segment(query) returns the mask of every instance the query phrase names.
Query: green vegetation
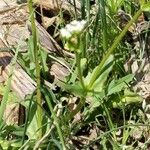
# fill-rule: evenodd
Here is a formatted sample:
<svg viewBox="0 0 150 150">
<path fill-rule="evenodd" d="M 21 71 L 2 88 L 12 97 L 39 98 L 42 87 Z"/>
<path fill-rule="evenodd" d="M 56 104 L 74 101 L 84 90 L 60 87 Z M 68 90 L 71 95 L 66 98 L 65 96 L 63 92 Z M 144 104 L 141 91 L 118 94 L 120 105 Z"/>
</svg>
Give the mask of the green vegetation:
<svg viewBox="0 0 150 150">
<path fill-rule="evenodd" d="M 36 29 L 35 20 L 35 12 L 32 4 L 32 0 L 28 0 L 29 18 L 31 25 L 32 34 L 28 41 L 28 52 L 23 54 L 19 53 L 19 46 L 15 51 L 15 55 L 12 64 L 11 72 L 4 91 L 0 107 L 0 145 L 3 150 L 7 149 L 20 150 L 29 149 L 40 150 L 58 149 L 62 150 L 83 149 L 105 149 L 121 150 L 129 149 L 133 150 L 148 149 L 149 143 L 149 137 L 148 132 L 150 128 L 149 121 L 142 107 L 142 98 L 133 89 L 133 84 L 135 81 L 135 74 L 124 69 L 124 65 L 134 51 L 133 46 L 128 40 L 127 34 L 131 26 L 137 23 L 139 16 L 144 12 L 150 11 L 150 2 L 146 2 L 142 0 L 140 2 L 123 0 L 97 0 L 95 5 L 91 5 L 89 0 L 81 0 L 81 9 L 79 13 L 75 7 L 77 2 L 73 0 L 75 13 L 69 21 L 65 24 L 65 20 L 61 20 L 57 27 L 64 48 L 76 56 L 73 58 L 65 58 L 66 63 L 71 67 L 69 75 L 64 80 L 58 82 L 59 91 L 54 90 L 44 84 L 44 80 L 51 82 L 47 75 L 49 70 L 48 65 L 48 61 L 55 59 L 58 63 L 63 64 L 61 60 L 54 55 L 46 52 L 39 41 L 39 36 Z M 17 101 L 26 108 L 26 116 L 25 121 L 21 126 L 13 125 L 8 125 L 3 118 L 4 111 L 8 102 L 11 85 L 12 76 L 14 67 L 17 59 L 24 69 L 36 83 L 36 90 L 32 95 L 28 95 L 23 102 Z M 118 12 L 123 8 L 125 13 L 130 14 L 131 18 L 125 24 L 123 28 L 120 27 L 120 23 Z M 60 18 L 63 19 L 63 10 L 60 14 Z M 138 56 L 139 51 L 135 52 Z M 72 21 L 74 20 L 81 20 L 79 21 Z"/>
</svg>

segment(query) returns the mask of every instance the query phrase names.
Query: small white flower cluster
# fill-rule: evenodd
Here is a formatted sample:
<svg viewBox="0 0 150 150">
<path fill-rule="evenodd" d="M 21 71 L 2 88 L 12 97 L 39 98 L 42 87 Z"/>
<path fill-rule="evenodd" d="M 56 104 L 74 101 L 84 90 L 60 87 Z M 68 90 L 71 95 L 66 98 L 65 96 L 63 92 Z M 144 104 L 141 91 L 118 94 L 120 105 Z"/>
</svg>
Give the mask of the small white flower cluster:
<svg viewBox="0 0 150 150">
<path fill-rule="evenodd" d="M 60 35 L 61 33 L 62 38 L 68 39 L 72 37 L 72 35 L 76 35 L 75 34 L 77 35 L 81 33 L 85 27 L 86 23 L 86 21 L 85 20 L 79 21 L 75 20 L 71 22 L 69 23 L 71 24 L 67 24 L 65 28 L 62 28 L 60 31 Z"/>
</svg>

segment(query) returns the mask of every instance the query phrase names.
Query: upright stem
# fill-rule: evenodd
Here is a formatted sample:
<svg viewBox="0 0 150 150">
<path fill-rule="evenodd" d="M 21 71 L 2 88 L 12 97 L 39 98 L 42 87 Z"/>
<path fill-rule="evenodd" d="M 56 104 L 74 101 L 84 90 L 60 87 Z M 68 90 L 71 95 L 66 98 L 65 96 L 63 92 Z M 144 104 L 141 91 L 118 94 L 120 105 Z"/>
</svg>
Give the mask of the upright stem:
<svg viewBox="0 0 150 150">
<path fill-rule="evenodd" d="M 82 75 L 81 64 L 81 60 L 80 53 L 78 52 L 74 53 L 76 54 L 76 61 L 78 72 L 79 79 L 83 89 L 86 89 L 85 86 Z"/>
<path fill-rule="evenodd" d="M 109 47 L 107 46 L 108 44 L 107 38 L 108 40 L 107 33 L 107 26 L 106 15 L 105 4 L 105 0 L 99 0 L 99 4 L 101 7 L 100 6 L 101 12 L 100 10 L 101 14 L 101 18 L 102 22 L 101 20 L 102 26 L 102 27 L 103 32 L 102 30 L 103 34 L 102 32 L 103 39 L 102 37 L 103 46 L 103 50 L 105 53 L 105 50 Z"/>
<path fill-rule="evenodd" d="M 80 98 L 80 101 L 76 109 L 71 112 L 66 118 L 66 121 L 68 121 L 74 117 L 82 108 L 84 106 L 86 98 L 85 100 L 85 98 L 87 93 L 86 89 L 82 76 L 81 64 L 81 60 L 80 53 L 78 52 L 74 53 L 76 54 L 76 61 L 78 72 L 79 79 L 82 86 L 82 88 L 83 88 L 85 93 L 83 94 L 85 95 Z"/>
<path fill-rule="evenodd" d="M 77 19 L 77 12 L 76 1 L 74 0 L 73 1 L 75 13 L 75 19 Z"/>
<path fill-rule="evenodd" d="M 82 20 L 85 20 L 86 18 L 86 10 L 85 12 L 86 4 L 86 0 L 81 0 L 81 16 Z M 82 48 L 81 46 L 82 50 L 82 56 L 83 58 L 86 57 L 86 33 L 83 37 L 81 37 L 82 42 L 83 40 L 82 44 Z"/>
<path fill-rule="evenodd" d="M 90 4 L 90 0 L 86 0 L 86 10 L 87 20 L 88 26 L 87 24 L 88 27 L 86 31 L 87 31 L 86 34 L 86 40 L 85 38 L 86 42 L 85 40 L 86 43 L 85 48 L 83 50 L 83 57 L 85 57 L 86 58 L 87 51 L 90 44 L 89 45 L 90 41 L 90 36 L 89 31 L 90 17 L 90 11 L 91 7 Z M 87 59 L 88 59 L 89 58 L 87 58 Z"/>
<path fill-rule="evenodd" d="M 40 107 L 42 103 L 41 97 L 40 84 L 41 86 L 40 73 L 40 63 L 39 52 L 39 48 L 37 44 L 38 43 L 36 29 L 34 14 L 34 11 L 32 5 L 32 0 L 28 0 L 28 4 L 30 16 L 32 33 L 33 39 L 33 41 L 34 55 L 36 70 L 36 74 L 37 92 L 36 97 L 37 103 L 40 105 L 37 105 L 37 122 L 39 130 L 39 135 L 38 133 L 39 138 L 42 137 L 42 127 L 41 129 L 42 123 L 42 108 Z"/>
<path fill-rule="evenodd" d="M 3 119 L 4 111 L 5 111 L 8 99 L 10 90 L 11 88 L 11 83 L 13 74 L 15 67 L 15 63 L 16 65 L 17 58 L 19 51 L 20 46 L 18 46 L 16 50 L 15 55 L 11 62 L 11 69 L 9 75 L 9 77 L 6 83 L 6 86 L 3 97 L 1 101 L 0 110 L 0 131 L 3 125 Z"/>
<path fill-rule="evenodd" d="M 49 99 L 48 95 L 44 89 L 43 88 L 43 92 L 45 96 L 45 98 L 47 102 L 47 103 L 52 115 L 53 120 L 54 118 L 54 123 L 57 129 L 58 134 L 62 145 L 62 150 L 66 150 L 68 148 L 66 148 L 64 139 L 60 125 L 60 121 L 57 116 L 54 110 L 51 102 L 53 99 L 51 95 L 50 94 L 50 98 Z"/>
<path fill-rule="evenodd" d="M 85 19 L 86 14 L 85 11 L 85 0 L 81 0 L 81 18 L 84 19 Z"/>
</svg>

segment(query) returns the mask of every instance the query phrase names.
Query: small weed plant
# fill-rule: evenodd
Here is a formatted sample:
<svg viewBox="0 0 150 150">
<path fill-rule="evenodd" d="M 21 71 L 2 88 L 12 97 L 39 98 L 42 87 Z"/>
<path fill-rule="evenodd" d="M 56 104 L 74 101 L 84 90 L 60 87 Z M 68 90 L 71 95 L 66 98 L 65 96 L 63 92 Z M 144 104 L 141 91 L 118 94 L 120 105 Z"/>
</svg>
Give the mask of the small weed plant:
<svg viewBox="0 0 150 150">
<path fill-rule="evenodd" d="M 32 0 L 28 0 L 29 18 L 31 25 L 32 34 L 28 41 L 28 52 L 24 54 L 19 53 L 19 46 L 15 51 L 15 55 L 12 64 L 12 70 L 10 74 L 0 107 L 0 146 L 3 150 L 8 149 L 21 150 L 28 149 L 41 150 L 58 149 L 62 150 L 81 149 L 111 149 L 115 150 L 130 149 L 147 149 L 149 141 L 146 133 L 149 129 L 149 122 L 145 116 L 141 107 L 142 98 L 132 90 L 132 84 L 136 75 L 125 71 L 124 66 L 125 61 L 131 56 L 132 47 L 130 43 L 125 39 L 130 27 L 135 24 L 139 17 L 142 13 L 150 11 L 150 3 L 140 0 L 139 2 L 122 0 L 111 0 L 107 1 L 101 0 L 97 0 L 95 5 L 91 5 L 91 0 L 81 0 L 80 5 L 80 12 L 76 8 L 76 0 L 73 1 L 74 7 L 74 15 L 68 24 L 64 24 L 63 11 L 60 12 L 62 20 L 57 29 L 63 44 L 63 48 L 74 54 L 75 58 L 67 58 L 66 62 L 71 66 L 70 73 L 63 81 L 58 81 L 59 91 L 53 89 L 46 85 L 44 81 L 49 81 L 48 70 L 48 61 L 55 59 L 58 63 L 62 63 L 57 57 L 47 53 L 41 45 L 35 22 L 35 12 Z M 13 70 L 17 59 L 25 70 L 36 83 L 36 90 L 32 95 L 28 95 L 23 102 L 17 101 L 26 108 L 25 122 L 21 126 L 13 125 L 7 125 L 3 118 L 4 111 L 8 102 L 8 96 L 10 92 Z M 124 11 L 132 16 L 122 29 L 119 26 L 119 22 L 116 18 L 120 9 L 124 9 Z M 140 137 L 133 136 L 133 134 L 140 134 Z"/>
</svg>

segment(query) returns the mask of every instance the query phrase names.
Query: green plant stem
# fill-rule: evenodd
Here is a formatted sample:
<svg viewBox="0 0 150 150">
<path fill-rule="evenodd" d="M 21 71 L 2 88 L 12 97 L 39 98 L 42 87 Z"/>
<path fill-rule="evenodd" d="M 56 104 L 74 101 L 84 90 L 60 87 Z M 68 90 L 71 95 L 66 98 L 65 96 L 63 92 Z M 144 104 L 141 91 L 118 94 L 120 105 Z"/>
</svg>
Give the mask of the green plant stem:
<svg viewBox="0 0 150 150">
<path fill-rule="evenodd" d="M 38 128 L 40 129 L 39 132 L 39 138 L 42 137 L 42 127 L 41 129 L 42 123 L 42 111 L 41 107 L 40 107 L 42 103 L 41 97 L 40 84 L 41 86 L 40 73 L 40 63 L 39 52 L 39 48 L 37 44 L 38 43 L 36 29 L 34 14 L 34 11 L 32 5 L 32 0 L 28 0 L 28 4 L 30 16 L 32 32 L 33 40 L 34 55 L 35 57 L 33 58 L 35 58 L 34 62 L 35 60 L 36 75 L 37 91 L 36 96 L 37 102 L 39 105 L 37 107 L 37 120 Z"/>
<path fill-rule="evenodd" d="M 81 36 L 82 43 L 81 48 L 82 46 L 81 50 L 82 48 L 82 57 L 85 58 L 86 58 L 86 33 L 85 36 L 84 34 L 82 38 Z M 86 14 L 85 8 L 86 6 L 86 0 L 81 0 L 81 17 L 84 21 L 85 20 Z"/>
<path fill-rule="evenodd" d="M 105 103 L 103 103 L 102 107 L 103 107 L 107 117 L 108 123 L 108 125 L 110 129 L 114 129 L 114 127 L 111 116 L 110 117 L 110 112 L 107 107 Z M 112 132 L 112 134 L 114 138 L 115 142 L 117 142 L 117 138 L 115 132 Z"/>
<path fill-rule="evenodd" d="M 75 18 L 77 21 L 77 11 L 76 2 L 77 1 L 73 0 L 73 4 L 75 12 Z"/>
<path fill-rule="evenodd" d="M 102 29 L 103 31 L 102 30 L 103 34 L 102 32 L 103 39 L 102 37 L 103 46 L 103 50 L 105 53 L 105 50 L 109 47 L 107 46 L 108 44 L 107 38 L 108 40 L 107 33 L 107 26 L 106 15 L 105 4 L 105 0 L 99 0 L 99 5 L 101 5 L 100 9 L 101 11 L 100 10 L 101 16 Z"/>
<path fill-rule="evenodd" d="M 64 141 L 64 137 L 63 137 L 60 125 L 58 118 L 56 115 L 54 109 L 53 111 L 53 107 L 51 101 L 53 101 L 53 99 L 51 95 L 53 94 L 51 92 L 50 97 L 50 99 L 47 93 L 48 93 L 50 92 L 46 92 L 43 88 L 43 93 L 45 96 L 46 101 L 48 105 L 50 111 L 52 115 L 53 120 L 54 118 L 54 123 L 57 129 L 58 134 L 61 142 L 62 144 L 62 150 L 66 150 L 65 142 Z"/>
<path fill-rule="evenodd" d="M 99 22 L 101 9 L 100 11 L 100 3 L 98 6 L 98 10 L 96 14 L 95 21 L 93 29 L 92 37 L 91 41 L 92 39 L 91 44 L 92 42 L 92 47 L 94 47 L 96 39 L 96 34 L 97 36 L 98 27 L 100 26 Z M 99 37 L 99 39 L 100 39 L 100 38 Z"/>
<path fill-rule="evenodd" d="M 2 122 L 3 118 L 4 112 L 5 111 L 8 98 L 11 86 L 11 83 L 13 74 L 15 67 L 15 63 L 16 65 L 17 58 L 19 51 L 19 47 L 20 49 L 19 45 L 16 50 L 15 55 L 11 63 L 11 68 L 10 72 L 9 77 L 6 84 L 6 89 L 5 89 L 3 97 L 1 101 L 0 110 L 0 129 L 1 129 L 3 125 L 3 120 Z"/>
<path fill-rule="evenodd" d="M 85 0 L 81 0 L 81 18 L 84 19 L 85 19 L 86 14 L 85 11 Z"/>
<path fill-rule="evenodd" d="M 86 89 L 82 76 L 81 64 L 81 60 L 80 53 L 78 52 L 74 53 L 76 54 L 76 61 L 78 72 L 79 79 L 82 87 L 83 88 L 85 93 L 84 92 L 85 96 L 83 97 L 81 97 L 79 104 L 78 104 L 76 109 L 71 112 L 66 118 L 66 121 L 68 121 L 74 117 L 81 109 L 84 105 L 85 103 L 86 98 L 85 100 L 85 98 L 87 93 Z"/>
<path fill-rule="evenodd" d="M 137 12 L 125 27 L 118 37 L 117 37 L 112 45 L 108 50 L 108 51 L 104 57 L 103 56 L 102 60 L 98 66 L 96 70 L 94 75 L 92 77 L 90 81 L 88 87 L 87 85 L 87 89 L 90 89 L 94 83 L 97 78 L 99 74 L 102 70 L 102 68 L 105 62 L 109 57 L 115 50 L 118 45 L 121 41 L 122 39 L 125 35 L 128 30 L 128 29 L 138 18 L 142 12 L 141 8 L 140 10 L 137 11 Z"/>
<path fill-rule="evenodd" d="M 84 82 L 82 76 L 81 64 L 81 60 L 80 53 L 78 52 L 74 53 L 76 54 L 76 61 L 78 72 L 79 79 L 83 89 L 86 90 Z"/>
<path fill-rule="evenodd" d="M 28 107 L 28 112 L 27 110 L 26 118 L 25 122 L 23 135 L 22 140 L 22 146 L 23 146 L 25 139 L 25 137 L 28 125 L 29 117 L 31 110 L 31 106 L 33 99 L 35 93 L 34 92 L 31 96 Z"/>
<path fill-rule="evenodd" d="M 86 42 L 85 46 L 83 50 L 83 57 L 85 57 L 86 59 L 86 53 L 87 55 L 86 51 L 87 51 L 90 44 L 89 45 L 90 41 L 90 32 L 89 34 L 90 30 L 89 32 L 90 27 L 89 29 L 90 19 L 90 11 L 91 7 L 90 4 L 90 0 L 86 0 L 86 9 L 87 23 L 88 23 L 87 26 L 88 26 L 86 30 L 87 31 L 85 35 L 85 41 L 83 42 Z M 87 58 L 87 59 L 88 59 L 89 58 Z"/>
</svg>

